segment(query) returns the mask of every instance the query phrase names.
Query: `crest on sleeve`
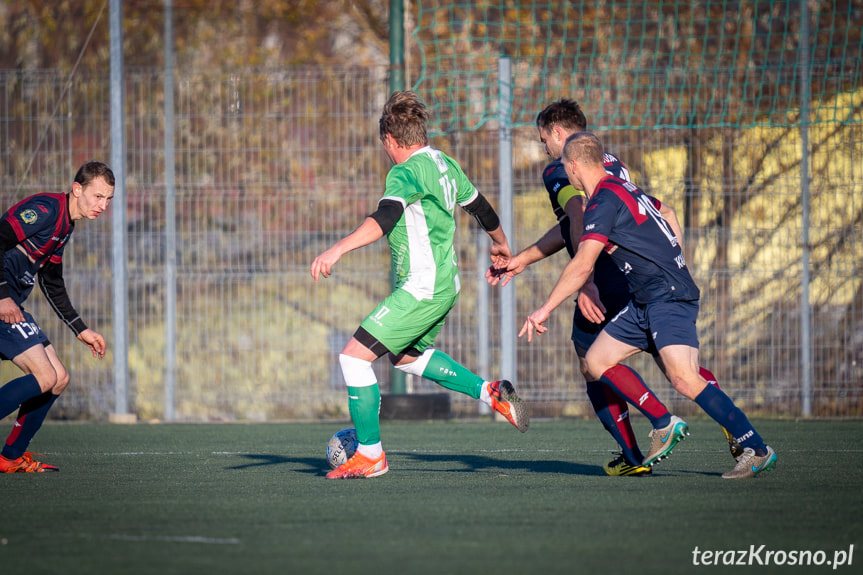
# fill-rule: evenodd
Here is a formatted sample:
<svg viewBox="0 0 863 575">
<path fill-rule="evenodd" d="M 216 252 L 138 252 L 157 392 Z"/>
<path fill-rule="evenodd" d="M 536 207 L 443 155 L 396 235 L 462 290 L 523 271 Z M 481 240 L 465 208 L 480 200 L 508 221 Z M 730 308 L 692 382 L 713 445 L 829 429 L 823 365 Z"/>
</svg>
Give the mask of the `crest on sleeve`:
<svg viewBox="0 0 863 575">
<path fill-rule="evenodd" d="M 20 212 L 19 216 L 22 221 L 26 224 L 30 225 L 36 222 L 38 218 L 36 211 L 28 208 Z"/>
</svg>

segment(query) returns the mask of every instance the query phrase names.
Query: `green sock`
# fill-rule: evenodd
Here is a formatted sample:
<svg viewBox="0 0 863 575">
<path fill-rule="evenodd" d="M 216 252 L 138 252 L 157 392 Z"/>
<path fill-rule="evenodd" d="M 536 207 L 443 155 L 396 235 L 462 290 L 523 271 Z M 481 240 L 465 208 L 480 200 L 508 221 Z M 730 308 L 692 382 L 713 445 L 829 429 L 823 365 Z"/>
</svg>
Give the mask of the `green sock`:
<svg viewBox="0 0 863 575">
<path fill-rule="evenodd" d="M 355 387 L 347 386 L 349 401 L 349 412 L 356 430 L 359 443 L 369 445 L 380 442 L 380 426 L 379 417 L 381 398 L 379 385 L 377 383 L 371 386 Z"/>
<path fill-rule="evenodd" d="M 429 379 L 448 389 L 468 395 L 475 399 L 479 399 L 484 380 L 454 360 L 445 353 L 435 349 L 421 377 Z"/>
</svg>

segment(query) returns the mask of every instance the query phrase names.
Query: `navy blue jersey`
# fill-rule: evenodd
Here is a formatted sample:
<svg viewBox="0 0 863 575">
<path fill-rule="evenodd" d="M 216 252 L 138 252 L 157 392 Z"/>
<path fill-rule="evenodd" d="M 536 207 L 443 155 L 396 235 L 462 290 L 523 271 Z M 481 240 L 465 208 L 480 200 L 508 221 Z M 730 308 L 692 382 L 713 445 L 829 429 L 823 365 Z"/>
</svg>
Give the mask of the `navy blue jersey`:
<svg viewBox="0 0 863 575">
<path fill-rule="evenodd" d="M 691 301 L 699 299 L 699 291 L 689 272 L 678 240 L 671 227 L 663 218 L 654 200 L 646 195 L 636 185 L 610 175 L 600 181 L 594 194 L 586 206 L 584 217 L 584 233 L 581 240 L 592 239 L 605 243 L 605 251 L 625 274 L 634 302 L 641 304 L 663 301 Z"/>
<path fill-rule="evenodd" d="M 544 169 L 542 174 L 543 182 L 547 190 L 552 209 L 559 224 L 564 241 L 571 258 L 574 254 L 570 238 L 570 224 L 569 219 L 564 210 L 564 206 L 569 199 L 575 196 L 585 196 L 584 192 L 573 188 L 570 184 L 561 159 L 559 158 L 554 160 Z"/>
<path fill-rule="evenodd" d="M 67 194 L 43 193 L 26 198 L 7 211 L 0 220 L 9 223 L 19 243 L 15 247 L 6 251 L 4 259 L 4 279 L 9 291 L 9 296 L 20 305 L 26 300 L 33 288 L 37 273 L 46 263 L 61 264 L 64 248 L 74 228 L 68 209 Z"/>
<path fill-rule="evenodd" d="M 574 256 L 577 246 L 572 245 L 570 221 L 563 207 L 572 198 L 578 196 L 586 197 L 584 192 L 576 189 L 570 184 L 561 159 L 559 158 L 550 163 L 543 172 L 543 181 L 547 190 L 552 208 L 557 218 L 565 245 L 570 257 Z M 602 253 L 596 262 L 594 272 L 594 284 L 596 285 L 603 303 L 622 302 L 619 307 L 616 303 L 614 313 L 629 301 L 628 288 L 623 274 L 607 254 Z M 604 153 L 604 167 L 608 173 L 624 180 L 630 181 L 629 171 L 618 157 L 609 153 Z"/>
<path fill-rule="evenodd" d="M 549 163 L 543 172 L 543 182 L 548 193 L 551 206 L 559 224 L 566 248 L 571 258 L 578 248 L 571 243 L 570 222 L 564 208 L 571 197 L 584 196 L 586 204 L 586 194 L 581 190 L 577 190 L 570 184 L 561 159 L 559 158 Z M 619 158 L 612 154 L 604 153 L 604 168 L 610 174 L 627 181 L 631 181 L 628 170 Z"/>
</svg>

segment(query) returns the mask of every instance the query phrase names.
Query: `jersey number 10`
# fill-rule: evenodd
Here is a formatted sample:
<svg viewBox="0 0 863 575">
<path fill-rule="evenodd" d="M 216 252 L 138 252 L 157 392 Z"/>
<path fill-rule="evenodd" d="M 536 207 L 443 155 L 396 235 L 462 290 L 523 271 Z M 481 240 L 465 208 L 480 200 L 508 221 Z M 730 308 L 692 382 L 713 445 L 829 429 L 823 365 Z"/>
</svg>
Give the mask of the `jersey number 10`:
<svg viewBox="0 0 863 575">
<path fill-rule="evenodd" d="M 447 210 L 451 213 L 454 211 L 456 203 L 456 198 L 457 190 L 455 180 L 444 175 L 439 180 L 443 193 Z"/>
</svg>

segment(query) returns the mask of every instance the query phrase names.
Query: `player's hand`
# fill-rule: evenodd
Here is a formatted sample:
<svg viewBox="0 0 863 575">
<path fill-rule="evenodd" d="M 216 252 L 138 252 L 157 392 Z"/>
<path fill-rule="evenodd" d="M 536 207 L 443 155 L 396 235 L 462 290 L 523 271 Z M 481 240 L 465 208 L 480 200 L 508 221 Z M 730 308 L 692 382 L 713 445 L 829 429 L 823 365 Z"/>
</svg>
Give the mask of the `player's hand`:
<svg viewBox="0 0 863 575">
<path fill-rule="evenodd" d="M 577 301 L 579 309 L 584 317 L 593 323 L 600 324 L 605 320 L 605 315 L 606 309 L 600 300 L 598 289 L 593 282 L 589 282 L 582 287 L 579 293 Z"/>
<path fill-rule="evenodd" d="M 522 263 L 518 256 L 514 256 L 508 260 L 507 265 L 503 267 L 497 267 L 493 265 L 486 271 L 485 275 L 488 284 L 495 286 L 499 284 L 503 287 L 508 284 L 511 279 L 526 269 L 526 264 Z"/>
<path fill-rule="evenodd" d="M 528 337 L 528 342 L 532 342 L 534 331 L 536 332 L 537 337 L 549 329 L 544 325 L 548 319 L 550 313 L 546 312 L 542 307 L 529 314 L 523 326 L 518 334 L 519 339 L 526 333 Z"/>
<path fill-rule="evenodd" d="M 497 268 L 493 265 L 485 271 L 485 280 L 491 285 L 495 286 L 499 284 L 502 287 L 509 283 L 509 281 L 524 270 L 525 266 L 514 264 L 516 258 L 513 258 L 508 265 L 502 268 Z"/>
<path fill-rule="evenodd" d="M 490 258 L 492 263 L 492 267 L 496 269 L 503 269 L 507 268 L 512 257 L 510 249 L 507 242 L 505 241 L 501 243 L 493 242 L 490 251 Z"/>
<path fill-rule="evenodd" d="M 512 256 L 507 244 L 493 244 L 491 252 L 491 259 L 492 263 L 485 275 L 488 282 L 492 285 L 496 285 L 502 275 L 505 274 L 512 261 Z"/>
<path fill-rule="evenodd" d="M 489 285 L 495 286 L 499 284 L 504 285 L 509 282 L 510 277 L 507 272 L 506 268 L 502 269 L 498 269 L 492 264 L 485 273 L 485 277 Z"/>
<path fill-rule="evenodd" d="M 13 324 L 25 321 L 25 319 L 19 305 L 10 297 L 0 299 L 0 320 L 8 324 Z"/>
<path fill-rule="evenodd" d="M 86 329 L 76 336 L 79 340 L 90 348 L 94 357 L 101 360 L 104 356 L 106 351 L 106 344 L 104 338 L 98 333 L 90 329 Z"/>
<path fill-rule="evenodd" d="M 314 261 L 312 262 L 310 270 L 312 278 L 317 282 L 320 277 L 327 278 L 332 274 L 332 268 L 339 260 L 341 255 L 333 246 L 316 257 Z"/>
</svg>

